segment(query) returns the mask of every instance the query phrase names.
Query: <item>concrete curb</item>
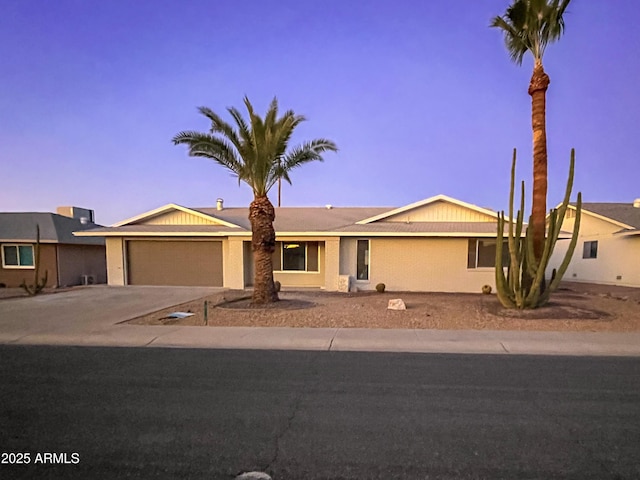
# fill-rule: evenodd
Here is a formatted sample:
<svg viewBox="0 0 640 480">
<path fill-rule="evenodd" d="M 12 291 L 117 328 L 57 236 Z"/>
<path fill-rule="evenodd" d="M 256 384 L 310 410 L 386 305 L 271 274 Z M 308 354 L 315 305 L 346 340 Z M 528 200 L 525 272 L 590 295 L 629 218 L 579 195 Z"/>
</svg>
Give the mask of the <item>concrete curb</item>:
<svg viewBox="0 0 640 480">
<path fill-rule="evenodd" d="M 166 348 L 203 348 L 226 349 L 338 351 L 484 354 L 521 355 L 633 356 L 640 356 L 640 332 L 622 333 L 588 333 L 444 330 L 350 329 L 255 327 L 198 327 L 116 325 L 102 329 L 87 331 L 60 331 L 27 333 L 23 335 L 0 333 L 0 344 L 29 345 L 57 345 Z"/>
</svg>

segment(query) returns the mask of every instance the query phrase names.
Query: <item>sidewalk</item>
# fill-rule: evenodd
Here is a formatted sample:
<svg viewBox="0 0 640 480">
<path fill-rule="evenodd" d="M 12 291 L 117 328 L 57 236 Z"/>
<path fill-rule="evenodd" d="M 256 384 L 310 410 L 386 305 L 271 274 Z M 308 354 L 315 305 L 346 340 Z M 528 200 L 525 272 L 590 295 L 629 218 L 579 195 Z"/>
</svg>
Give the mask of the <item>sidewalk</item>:
<svg viewBox="0 0 640 480">
<path fill-rule="evenodd" d="M 337 351 L 359 351 L 437 353 L 616 356 L 640 356 L 640 332 L 616 333 L 585 333 L 512 331 L 395 329 L 236 327 L 143 326 L 118 323 L 155 310 L 209 294 L 217 290 L 208 288 L 120 287 L 95 286 L 88 289 L 54 294 L 31 299 L 8 299 L 0 302 L 0 344 L 29 345 L 70 345 L 124 347 L 155 347 Z"/>
<path fill-rule="evenodd" d="M 114 325 L 109 327 L 87 330 L 34 333 L 22 335 L 0 333 L 0 344 L 103 346 L 244 349 L 339 351 L 411 352 L 416 353 L 515 354 L 548 355 L 620 356 L 640 356 L 640 333 L 591 333 L 435 330 L 347 329 L 220 327 L 147 326 L 128 325 Z"/>
</svg>

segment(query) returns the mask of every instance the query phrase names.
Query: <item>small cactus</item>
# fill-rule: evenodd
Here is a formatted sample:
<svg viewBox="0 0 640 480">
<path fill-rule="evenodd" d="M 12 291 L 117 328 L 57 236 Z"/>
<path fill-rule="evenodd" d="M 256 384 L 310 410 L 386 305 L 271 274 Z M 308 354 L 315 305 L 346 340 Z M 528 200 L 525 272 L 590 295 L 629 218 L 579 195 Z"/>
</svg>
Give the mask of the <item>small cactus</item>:
<svg viewBox="0 0 640 480">
<path fill-rule="evenodd" d="M 491 285 L 486 284 L 482 286 L 482 293 L 486 295 L 491 294 L 492 290 L 492 289 Z"/>
<path fill-rule="evenodd" d="M 384 293 L 385 289 L 386 289 L 386 285 L 383 283 L 378 283 L 375 288 L 378 293 Z"/>
<path fill-rule="evenodd" d="M 40 232 L 39 225 L 36 225 L 36 242 L 34 250 L 34 279 L 33 284 L 27 285 L 25 278 L 20 286 L 21 286 L 29 296 L 34 296 L 40 293 L 46 285 L 48 278 L 48 271 L 46 270 L 43 278 L 39 279 L 40 265 Z"/>
</svg>

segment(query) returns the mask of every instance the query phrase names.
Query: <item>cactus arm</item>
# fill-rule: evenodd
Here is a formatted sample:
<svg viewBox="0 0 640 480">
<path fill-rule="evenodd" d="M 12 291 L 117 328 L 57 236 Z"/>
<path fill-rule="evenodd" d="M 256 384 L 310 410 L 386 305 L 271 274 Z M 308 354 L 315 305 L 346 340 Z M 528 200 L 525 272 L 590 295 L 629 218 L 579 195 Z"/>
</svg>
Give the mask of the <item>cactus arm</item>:
<svg viewBox="0 0 640 480">
<path fill-rule="evenodd" d="M 557 227 L 556 238 L 558 237 L 561 229 L 562 225 L 570 200 L 571 193 L 574 179 L 575 155 L 575 149 L 571 148 L 570 164 L 567 183 L 565 191 L 565 195 L 562 203 L 558 209 L 558 215 L 559 221 Z"/>
<path fill-rule="evenodd" d="M 537 270 L 538 263 L 535 257 L 533 246 L 533 241 L 531 231 L 528 227 L 526 234 L 525 243 L 526 252 L 525 252 L 528 261 L 526 270 L 531 277 L 534 278 Z M 531 225 L 531 217 L 529 223 Z"/>
<path fill-rule="evenodd" d="M 544 247 L 538 266 L 536 274 L 533 280 L 531 288 L 527 297 L 526 301 L 532 305 L 537 305 L 541 290 L 542 281 L 544 280 L 546 267 L 548 263 L 552 249 L 552 242 L 550 237 L 547 237 L 545 241 Z M 550 230 L 554 232 L 556 225 L 557 213 L 553 210 L 550 217 Z"/>
<path fill-rule="evenodd" d="M 520 290 L 519 267 L 522 259 L 518 257 L 518 249 L 514 235 L 513 215 L 515 182 L 516 158 L 517 152 L 515 147 L 513 151 L 510 184 L 509 209 L 509 221 L 508 244 L 510 255 L 510 265 L 512 265 L 509 281 L 510 288 L 515 294 L 517 304 L 519 301 Z M 518 215 L 519 222 L 520 224 L 522 220 L 520 215 Z"/>
<path fill-rule="evenodd" d="M 507 281 L 505 277 L 502 254 L 503 250 L 504 225 L 505 223 L 504 212 L 501 212 L 498 217 L 497 238 L 496 247 L 495 270 L 496 292 L 500 303 L 506 308 L 512 308 L 515 306 L 512 292 L 507 285 Z"/>
<path fill-rule="evenodd" d="M 558 286 L 569 265 L 577 244 L 581 219 L 582 197 L 580 191 L 578 194 L 576 209 L 576 215 L 573 230 L 572 237 L 568 248 L 562 263 L 558 268 L 556 276 L 551 283 L 549 287 L 550 292 L 554 291 Z"/>
</svg>

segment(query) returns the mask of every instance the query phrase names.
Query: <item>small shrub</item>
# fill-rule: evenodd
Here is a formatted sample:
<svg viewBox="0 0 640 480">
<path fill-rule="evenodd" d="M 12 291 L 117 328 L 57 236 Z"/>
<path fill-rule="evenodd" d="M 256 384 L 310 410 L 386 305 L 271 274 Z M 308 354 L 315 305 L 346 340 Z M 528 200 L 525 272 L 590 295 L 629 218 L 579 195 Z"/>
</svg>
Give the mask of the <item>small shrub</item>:
<svg viewBox="0 0 640 480">
<path fill-rule="evenodd" d="M 482 289 L 482 293 L 485 294 L 491 294 L 492 290 L 492 289 L 491 285 L 483 285 Z"/>
<path fill-rule="evenodd" d="M 276 292 L 280 292 L 281 288 L 281 282 L 277 281 L 274 281 L 274 287 Z"/>
<path fill-rule="evenodd" d="M 386 286 L 384 283 L 378 283 L 375 288 L 378 293 L 384 293 Z"/>
</svg>

